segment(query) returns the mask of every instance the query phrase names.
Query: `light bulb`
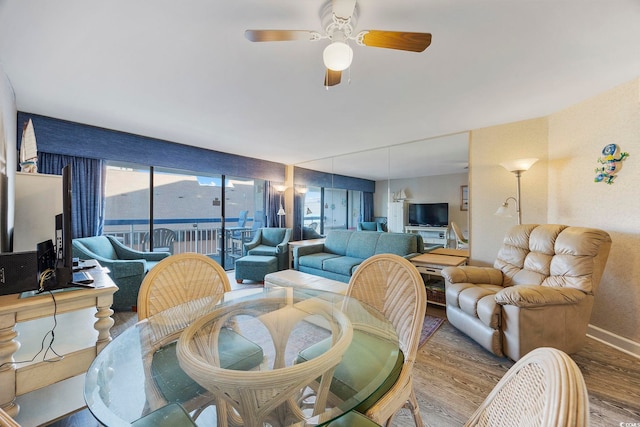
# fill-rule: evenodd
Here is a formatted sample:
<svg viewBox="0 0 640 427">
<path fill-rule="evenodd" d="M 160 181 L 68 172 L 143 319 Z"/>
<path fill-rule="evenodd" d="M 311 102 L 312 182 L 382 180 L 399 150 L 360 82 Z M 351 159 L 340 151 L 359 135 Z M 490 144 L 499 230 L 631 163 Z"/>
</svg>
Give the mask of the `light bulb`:
<svg viewBox="0 0 640 427">
<path fill-rule="evenodd" d="M 352 48 L 344 42 L 337 42 L 332 43 L 325 48 L 323 54 L 323 59 L 325 66 L 329 69 L 336 71 L 342 71 L 346 69 L 351 65 L 353 54 Z"/>
</svg>

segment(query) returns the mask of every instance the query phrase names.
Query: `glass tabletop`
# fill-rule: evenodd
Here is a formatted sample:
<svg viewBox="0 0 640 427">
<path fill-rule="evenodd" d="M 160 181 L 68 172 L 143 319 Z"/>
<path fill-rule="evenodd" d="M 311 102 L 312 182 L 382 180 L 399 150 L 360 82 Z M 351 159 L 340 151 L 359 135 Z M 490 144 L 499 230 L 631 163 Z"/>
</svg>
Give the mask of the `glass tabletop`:
<svg viewBox="0 0 640 427">
<path fill-rule="evenodd" d="M 309 289 L 277 288 L 260 288 L 228 292 L 221 297 L 206 297 L 176 306 L 140 322 L 125 331 L 105 347 L 89 368 L 85 382 L 85 399 L 90 410 L 101 423 L 107 426 L 127 426 L 162 408 L 180 403 L 200 427 L 241 423 L 247 426 L 314 426 L 323 425 L 356 407 L 377 391 L 394 369 L 399 358 L 398 339 L 392 325 L 376 310 L 357 300 L 337 294 Z M 354 349 L 364 349 L 375 359 L 376 367 L 373 375 L 369 366 L 364 377 L 362 359 L 353 356 Z"/>
</svg>

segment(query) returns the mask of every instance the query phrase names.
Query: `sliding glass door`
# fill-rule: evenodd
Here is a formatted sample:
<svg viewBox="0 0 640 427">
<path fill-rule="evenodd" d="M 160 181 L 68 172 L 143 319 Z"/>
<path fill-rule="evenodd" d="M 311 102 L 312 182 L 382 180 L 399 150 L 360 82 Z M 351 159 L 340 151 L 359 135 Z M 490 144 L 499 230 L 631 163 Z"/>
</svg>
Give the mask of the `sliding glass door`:
<svg viewBox="0 0 640 427">
<path fill-rule="evenodd" d="M 107 168 L 106 191 L 106 209 L 104 234 L 114 235 L 122 242 L 133 249 L 145 251 L 164 251 L 174 254 L 188 252 L 201 253 L 214 259 L 228 270 L 234 268 L 235 260 L 242 255 L 243 244 L 251 240 L 257 228 L 265 227 L 265 181 L 238 177 L 226 177 L 222 175 L 207 175 L 186 171 L 145 167 L 129 164 L 110 163 Z"/>
</svg>

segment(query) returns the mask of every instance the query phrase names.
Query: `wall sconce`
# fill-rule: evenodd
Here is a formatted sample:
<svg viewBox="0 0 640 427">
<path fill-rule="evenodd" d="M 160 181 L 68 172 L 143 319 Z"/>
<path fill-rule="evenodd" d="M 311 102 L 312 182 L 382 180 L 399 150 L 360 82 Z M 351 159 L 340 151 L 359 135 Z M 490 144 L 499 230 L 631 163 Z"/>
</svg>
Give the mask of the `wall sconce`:
<svg viewBox="0 0 640 427">
<path fill-rule="evenodd" d="M 509 205 L 509 200 L 513 200 L 515 204 L 518 222 L 516 223 L 521 224 L 521 209 L 520 186 L 520 180 L 522 173 L 526 171 L 539 160 L 536 158 L 525 158 L 502 163 L 500 165 L 510 172 L 515 173 L 517 181 L 516 197 L 508 197 L 502 205 L 497 210 L 494 215 L 506 217 L 511 217 L 508 209 Z"/>
</svg>

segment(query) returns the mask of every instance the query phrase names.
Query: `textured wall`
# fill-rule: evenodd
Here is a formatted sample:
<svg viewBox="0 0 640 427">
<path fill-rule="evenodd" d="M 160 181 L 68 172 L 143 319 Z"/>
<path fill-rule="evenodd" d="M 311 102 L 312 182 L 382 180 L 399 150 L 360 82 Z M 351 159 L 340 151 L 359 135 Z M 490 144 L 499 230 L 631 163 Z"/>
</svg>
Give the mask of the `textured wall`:
<svg viewBox="0 0 640 427">
<path fill-rule="evenodd" d="M 591 324 L 640 344 L 640 95 L 640 78 L 632 81 L 562 111 L 549 116 L 549 222 L 591 226 L 604 229 L 612 235 L 613 243 L 608 263 L 596 298 Z M 612 185 L 594 182 L 594 170 L 598 165 L 597 160 L 604 146 L 614 142 L 630 154 Z"/>
<path fill-rule="evenodd" d="M 515 192 L 515 178 L 498 165 L 502 161 L 526 157 L 537 157 L 541 160 L 522 176 L 522 199 L 523 223 L 559 223 L 600 228 L 611 233 L 613 243 L 608 263 L 599 289 L 590 324 L 603 331 L 599 337 L 636 353 L 640 345 L 640 186 L 640 78 L 546 117 L 471 131 L 470 160 L 470 224 L 472 240 L 471 249 L 471 265 L 491 265 L 500 246 L 503 234 L 516 221 L 497 217 L 492 214 L 505 197 Z M 595 172 L 603 146 L 614 142 L 630 154 L 612 185 L 594 182 Z"/>
<path fill-rule="evenodd" d="M 515 207 L 510 205 L 512 218 L 497 217 L 494 213 L 507 197 L 516 195 L 517 181 L 515 175 L 502 167 L 499 163 L 522 158 L 539 158 L 538 162 L 533 165 L 530 170 L 523 173 L 521 179 L 521 210 L 523 223 L 545 223 L 547 206 L 547 150 L 548 130 L 546 117 L 475 130 L 471 132 L 470 157 L 470 209 L 471 263 L 475 265 L 492 265 L 502 242 L 504 235 L 508 229 L 517 223 Z"/>
</svg>

